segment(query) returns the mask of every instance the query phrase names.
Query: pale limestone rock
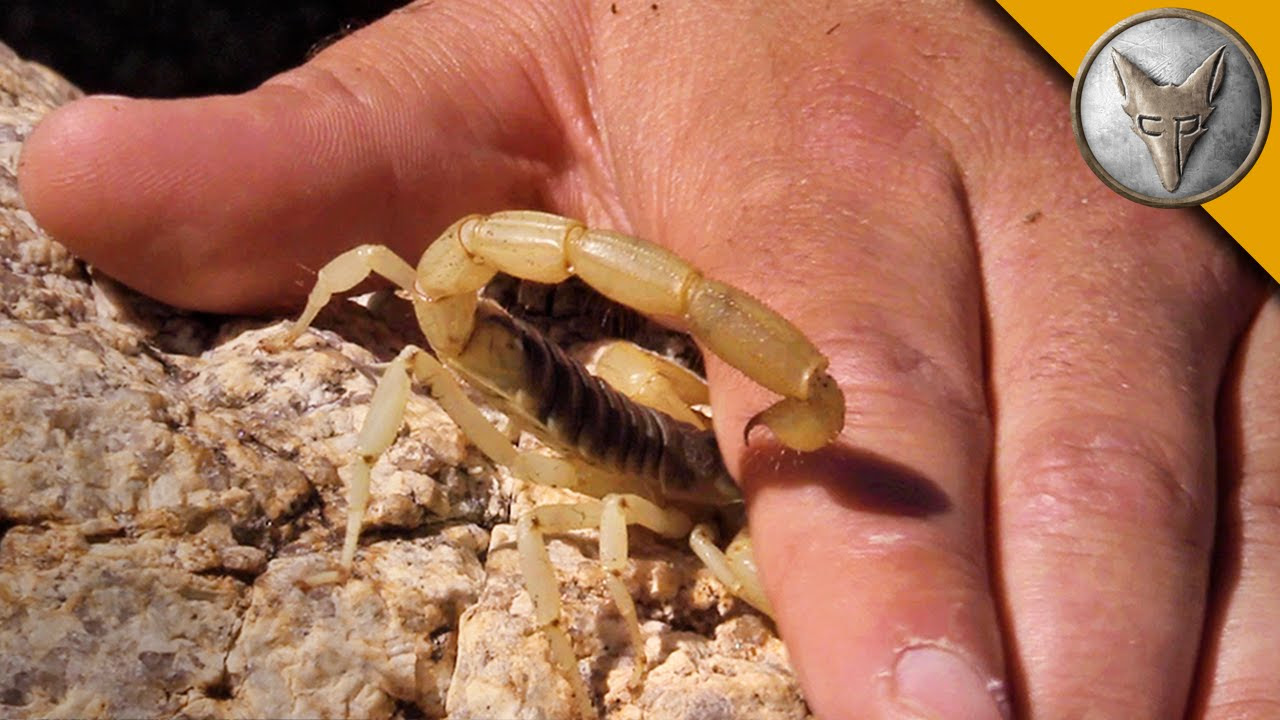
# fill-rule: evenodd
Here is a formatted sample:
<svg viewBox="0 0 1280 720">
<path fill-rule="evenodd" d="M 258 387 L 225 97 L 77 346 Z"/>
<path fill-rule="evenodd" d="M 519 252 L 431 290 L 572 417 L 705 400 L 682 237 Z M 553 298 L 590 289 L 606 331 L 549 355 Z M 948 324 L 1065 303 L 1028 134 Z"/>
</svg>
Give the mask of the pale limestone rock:
<svg viewBox="0 0 1280 720">
<path fill-rule="evenodd" d="M 78 527 L 61 526 L 48 530 L 31 527 L 10 528 L 0 549 L 0 713 L 47 717 L 141 717 L 178 712 L 186 695 L 213 692 L 224 686 L 224 657 L 237 632 L 246 596 L 241 582 L 214 572 L 214 564 L 200 559 L 209 552 L 202 537 L 86 538 Z"/>
<path fill-rule="evenodd" d="M 343 584 L 308 587 L 307 577 L 326 568 L 324 559 L 311 556 L 276 559 L 255 582 L 252 604 L 244 619 L 241 639 L 228 656 L 227 667 L 239 700 L 234 713 L 254 717 L 314 717 L 336 715 L 364 718 L 393 717 L 398 702 L 414 705 L 427 717 L 441 717 L 455 658 L 457 616 L 477 598 L 485 574 L 473 549 L 436 535 L 421 542 L 391 541 L 374 544 L 364 551 L 359 575 Z"/>
<path fill-rule="evenodd" d="M 308 579 L 333 565 L 345 523 L 347 463 L 373 387 L 376 366 L 418 336 L 395 303 L 338 303 L 321 315 L 319 328 L 291 348 L 273 348 L 281 326 L 202 316 L 159 305 L 96 275 L 40 231 L 20 203 L 15 182 L 20 145 L 43 113 L 78 94 L 55 74 L 20 60 L 0 44 L 0 716 L 151 717 L 571 718 L 567 686 L 550 664 L 541 635 L 531 632 L 531 605 L 520 584 L 510 523 L 534 503 L 564 501 L 565 492 L 526 487 L 479 456 L 430 398 L 416 395 L 407 411 L 408 427 L 375 469 L 373 496 L 353 576 L 344 584 L 313 586 Z M 550 542 L 576 650 L 598 706 L 611 718 L 803 718 L 807 712 L 771 624 L 725 593 L 683 546 L 635 533 L 628 581 L 642 615 L 649 671 L 640 687 L 627 687 L 633 656 L 597 565 L 595 532 L 585 531 Z"/>
<path fill-rule="evenodd" d="M 798 719 L 809 717 L 783 647 L 766 620 L 731 595 L 683 547 L 657 542 L 639 532 L 633 534 L 633 562 L 624 578 L 641 613 L 648 671 L 639 687 L 628 687 L 634 662 L 628 635 L 604 586 L 604 572 L 597 561 L 595 532 L 582 532 L 549 541 L 549 552 L 560 576 L 564 617 L 584 676 L 590 679 L 596 707 L 608 718 L 671 718 L 676 719 L 727 718 Z M 520 581 L 513 525 L 495 527 L 486 564 L 487 579 L 480 600 L 462 616 L 458 664 L 448 702 L 451 720 L 498 718 L 529 719 L 574 717 L 567 684 L 547 661 L 529 662 L 529 658 L 546 658 L 546 641 L 533 629 L 533 609 Z"/>
</svg>

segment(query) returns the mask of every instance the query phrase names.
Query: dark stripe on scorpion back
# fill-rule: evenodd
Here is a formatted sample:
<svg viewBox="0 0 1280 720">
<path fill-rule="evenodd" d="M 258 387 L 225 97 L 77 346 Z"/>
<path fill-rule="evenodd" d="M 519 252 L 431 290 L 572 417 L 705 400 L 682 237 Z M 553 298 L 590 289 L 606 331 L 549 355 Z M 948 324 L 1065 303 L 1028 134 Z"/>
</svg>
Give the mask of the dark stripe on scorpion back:
<svg viewBox="0 0 1280 720">
<path fill-rule="evenodd" d="M 603 338 L 617 338 L 633 340 L 642 346 L 663 355 L 673 356 L 695 373 L 705 375 L 704 358 L 692 342 L 673 342 L 670 332 L 637 311 L 607 298 L 575 276 L 561 283 L 548 285 L 520 279 L 500 273 L 485 287 L 484 294 L 517 318 L 529 323 L 545 332 L 550 324 L 564 331 L 574 340 L 595 340 Z"/>
<path fill-rule="evenodd" d="M 718 476 L 727 476 L 713 433 L 674 419 L 662 412 L 635 402 L 592 374 L 581 364 L 527 323 L 503 313 L 501 317 L 520 341 L 528 374 L 525 389 L 532 401 L 534 417 L 560 442 L 580 452 L 589 460 L 606 468 L 658 481 L 663 492 L 676 494 L 693 489 Z"/>
</svg>

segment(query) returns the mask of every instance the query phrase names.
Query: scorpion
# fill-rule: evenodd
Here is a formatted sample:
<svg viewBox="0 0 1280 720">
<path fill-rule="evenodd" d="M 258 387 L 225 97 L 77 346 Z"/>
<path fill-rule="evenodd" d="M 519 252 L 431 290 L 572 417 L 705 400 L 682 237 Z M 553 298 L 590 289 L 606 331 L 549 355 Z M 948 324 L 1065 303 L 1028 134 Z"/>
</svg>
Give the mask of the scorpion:
<svg viewBox="0 0 1280 720">
<path fill-rule="evenodd" d="M 517 548 L 524 585 L 532 601 L 537 628 L 546 636 L 552 661 L 568 682 L 582 717 L 594 717 L 594 709 L 561 618 L 559 591 L 543 536 L 596 526 L 607 588 L 625 622 L 635 656 L 631 684 L 639 682 L 645 667 L 636 608 L 621 578 L 628 559 L 628 525 L 639 525 L 667 538 L 688 538 L 694 553 L 730 591 L 768 615 L 772 612 L 758 581 L 745 529 L 722 552 L 709 525 L 693 521 L 718 507 L 742 502 L 704 417 L 690 408 L 708 402 L 703 379 L 673 361 L 620 341 L 605 347 L 594 375 L 535 330 L 481 294 L 498 272 L 523 280 L 554 285 L 575 276 L 611 300 L 649 316 L 678 319 L 701 345 L 782 398 L 749 420 L 745 432 L 764 424 L 784 446 L 806 452 L 832 443 L 844 424 L 844 395 L 827 371 L 828 359 L 792 324 L 746 292 L 705 276 L 670 251 L 634 237 L 539 211 L 505 211 L 460 218 L 423 252 L 416 270 L 385 245 L 362 245 L 342 253 L 321 268 L 303 311 L 284 334 L 283 343 L 295 342 L 335 294 L 346 292 L 376 273 L 407 294 L 431 352 L 409 345 L 389 363 L 375 388 L 352 462 L 347 523 L 339 569 L 316 581 L 338 582 L 351 569 L 369 496 L 371 469 L 398 434 L 414 379 L 425 386 L 479 451 L 527 482 L 573 489 L 588 497 L 581 502 L 535 507 L 517 521 Z M 484 393 L 522 429 L 530 431 L 559 455 L 518 450 L 464 393 L 458 378 Z"/>
</svg>

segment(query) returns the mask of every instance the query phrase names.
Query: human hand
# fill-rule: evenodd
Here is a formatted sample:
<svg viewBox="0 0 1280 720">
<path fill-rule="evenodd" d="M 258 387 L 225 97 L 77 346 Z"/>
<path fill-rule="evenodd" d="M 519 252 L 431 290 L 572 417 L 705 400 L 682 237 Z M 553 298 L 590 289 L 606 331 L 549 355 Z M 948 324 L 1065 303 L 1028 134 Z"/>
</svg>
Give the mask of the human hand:
<svg viewBox="0 0 1280 720">
<path fill-rule="evenodd" d="M 1266 361 L 1280 349 L 1280 311 L 1245 261 L 1199 212 L 1153 210 L 1116 198 L 1089 173 L 1075 150 L 1066 114 L 1066 79 L 989 7 L 950 1 L 921 7 L 875 2 L 769 4 L 524 2 L 497 11 L 487 3 L 458 0 L 412 5 L 247 95 L 168 102 L 89 99 L 53 113 L 27 143 L 21 177 L 25 201 L 43 225 L 93 264 L 145 292 L 174 304 L 224 312 L 296 305 L 313 282 L 308 272 L 357 242 L 387 243 L 409 258 L 457 216 L 509 207 L 540 207 L 664 243 L 710 275 L 748 289 L 795 322 L 827 353 L 848 400 L 842 447 L 802 458 L 741 441 L 743 426 L 768 400 L 723 365 L 709 364 L 716 424 L 724 455 L 744 485 L 761 572 L 811 705 L 821 717 L 873 717 L 932 712 L 939 717 L 992 718 L 1006 695 L 1026 716 L 1175 717 L 1190 703 L 1206 715 L 1275 709 L 1280 693 L 1262 658 L 1275 657 L 1279 566 L 1264 554 L 1280 537 L 1275 505 L 1280 373 Z"/>
</svg>

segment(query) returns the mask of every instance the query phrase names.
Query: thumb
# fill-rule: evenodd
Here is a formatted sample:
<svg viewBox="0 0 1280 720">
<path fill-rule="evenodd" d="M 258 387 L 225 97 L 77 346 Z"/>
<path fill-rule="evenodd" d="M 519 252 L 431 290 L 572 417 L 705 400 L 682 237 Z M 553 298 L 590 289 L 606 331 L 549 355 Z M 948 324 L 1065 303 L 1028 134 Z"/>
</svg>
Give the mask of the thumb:
<svg viewBox="0 0 1280 720">
<path fill-rule="evenodd" d="M 411 258 L 441 228 L 464 213 L 535 203 L 560 150 L 558 124 L 544 99 L 553 81 L 543 71 L 572 45 L 550 27 L 534 33 L 511 13 L 501 17 L 477 4 L 427 4 L 400 11 L 332 46 L 303 67 L 284 73 L 246 94 L 167 101 L 91 97 L 58 109 L 44 120 L 25 145 L 18 179 L 26 206 L 46 229 L 85 259 L 134 288 L 172 304 L 212 311 L 255 311 L 295 302 L 306 294 L 315 269 L 342 249 L 363 242 L 379 242 Z M 547 47 L 535 49 L 516 39 L 546 38 Z"/>
</svg>

